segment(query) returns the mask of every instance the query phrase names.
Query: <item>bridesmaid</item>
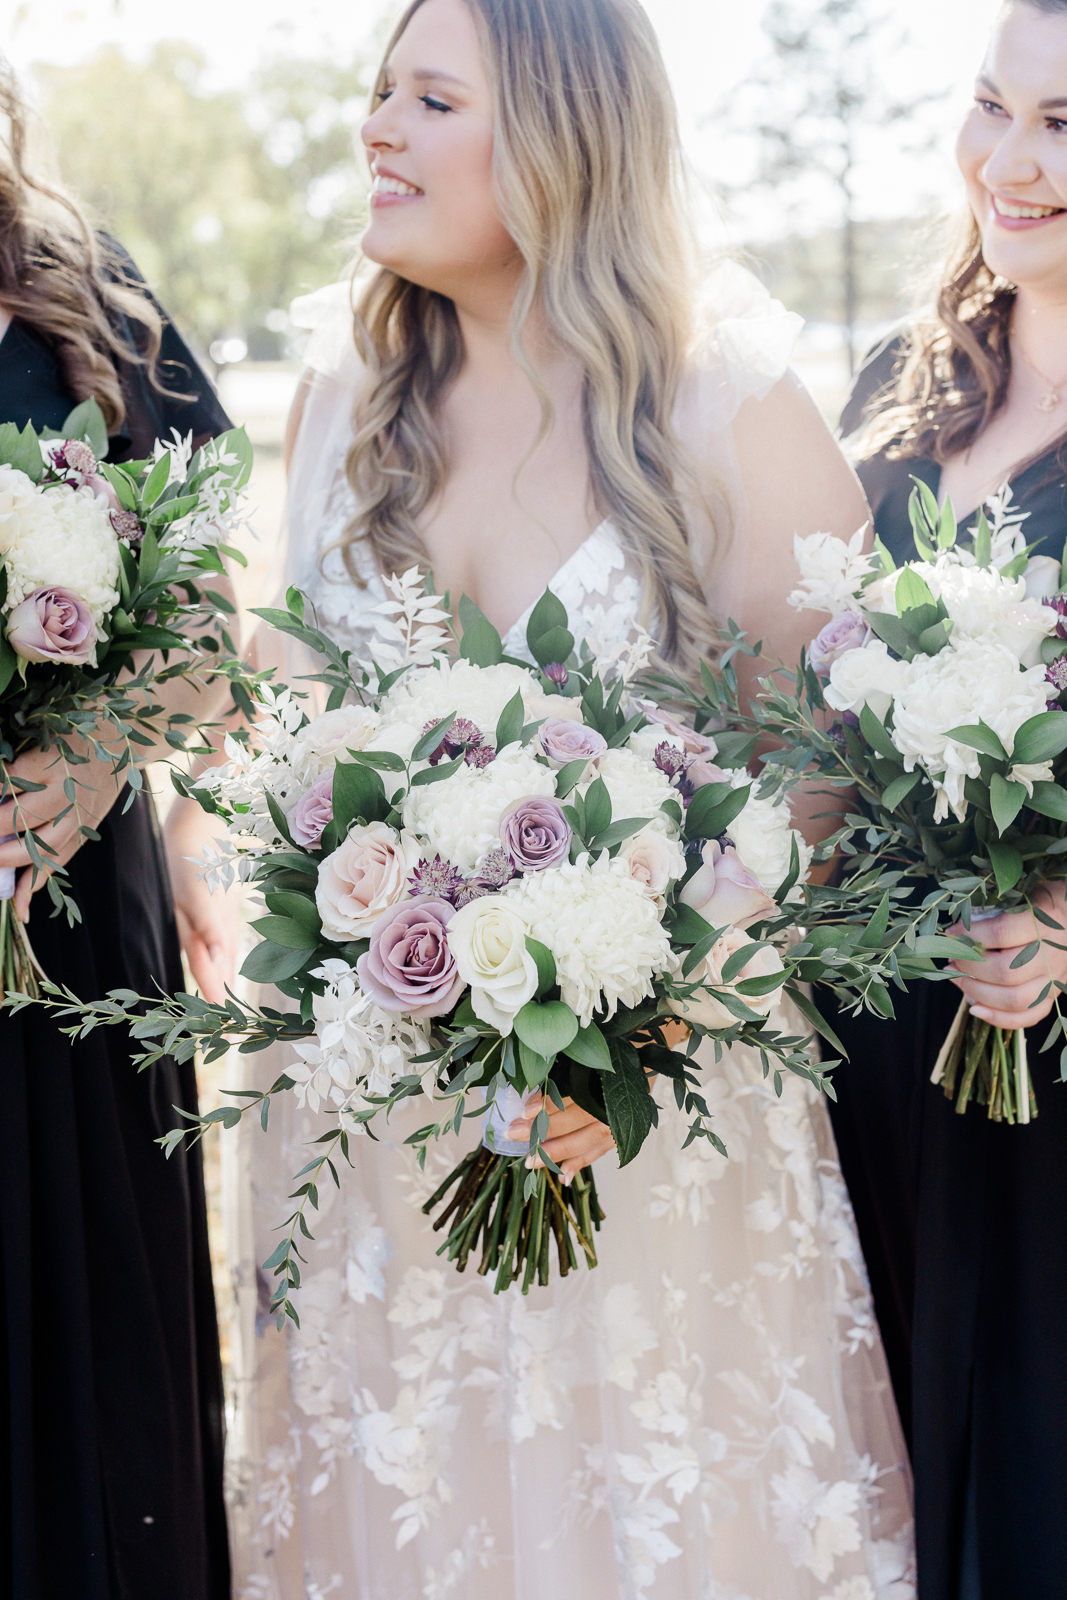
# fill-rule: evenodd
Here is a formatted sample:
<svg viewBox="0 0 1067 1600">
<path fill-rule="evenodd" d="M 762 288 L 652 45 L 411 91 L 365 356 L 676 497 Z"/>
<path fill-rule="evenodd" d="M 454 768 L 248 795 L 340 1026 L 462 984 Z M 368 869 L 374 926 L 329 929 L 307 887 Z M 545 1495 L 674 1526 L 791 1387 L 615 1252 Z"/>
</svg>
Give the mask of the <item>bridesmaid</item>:
<svg viewBox="0 0 1067 1600">
<path fill-rule="evenodd" d="M 1010 962 L 1033 935 L 1031 917 L 1001 917 L 971 930 L 994 953 L 953 982 L 895 997 L 896 1023 L 834 1016 L 852 1062 L 835 1075 L 839 1103 L 831 1107 L 842 1167 L 850 1188 L 898 1403 L 914 1459 L 920 1600 L 1062 1600 L 1067 1584 L 1067 1090 L 1058 1080 L 1058 1048 L 1041 1056 L 1051 1002 L 1033 1004 L 1048 975 L 1067 980 L 1067 954 L 1048 943 L 1035 960 L 1013 972 Z M 936 311 L 882 345 L 861 371 L 843 418 L 879 533 L 898 561 L 915 558 L 907 510 L 914 476 L 951 501 L 968 527 L 978 506 L 1008 478 L 1036 552 L 1062 557 L 1067 516 L 1067 0 L 1012 0 L 997 22 L 957 148 L 970 208 L 965 234 L 942 270 Z M 978 1016 L 1005 1027 L 1031 1026 L 1030 1050 L 1040 1114 L 1028 1129 L 991 1124 L 976 1106 L 960 1117 L 929 1075 L 958 1005 L 961 989 Z M 1049 887 L 1050 906 L 1063 922 L 1063 883 Z"/>
<path fill-rule="evenodd" d="M 200 1150 L 165 1159 L 153 1141 L 176 1123 L 175 1106 L 196 1109 L 194 1070 L 168 1063 L 138 1075 L 124 1035 L 106 1029 L 72 1046 L 41 1012 L 0 1017 L 0 1597 L 25 1600 L 224 1600 L 231 1592 L 222 1477 L 222 1387 Z M 201 443 L 230 426 L 204 375 L 121 251 L 92 235 L 74 204 L 34 181 L 23 166 L 25 108 L 0 60 L 0 113 L 11 131 L 0 151 L 0 420 L 58 428 L 76 402 L 95 395 L 108 422 L 112 461 L 144 456 L 174 427 Z M 147 795 L 125 813 L 108 766 L 92 760 L 77 770 L 100 837 L 80 850 L 71 818 L 48 825 L 66 806 L 51 757 L 29 751 L 15 769 L 48 785 L 27 798 L 63 863 L 84 921 L 71 929 L 23 869 L 16 899 L 45 972 L 87 998 L 121 985 L 145 992 L 183 987 L 175 913 L 161 839 Z M 170 819 L 170 857 L 187 953 L 204 992 L 218 996 L 229 934 L 185 858 L 198 848 L 191 806 L 179 802 Z M 0 866 L 26 867 L 25 849 L 19 841 L 0 845 Z M 0 807 L 0 837 L 13 833 L 10 802 Z M 196 708 L 212 715 L 205 693 Z"/>
</svg>

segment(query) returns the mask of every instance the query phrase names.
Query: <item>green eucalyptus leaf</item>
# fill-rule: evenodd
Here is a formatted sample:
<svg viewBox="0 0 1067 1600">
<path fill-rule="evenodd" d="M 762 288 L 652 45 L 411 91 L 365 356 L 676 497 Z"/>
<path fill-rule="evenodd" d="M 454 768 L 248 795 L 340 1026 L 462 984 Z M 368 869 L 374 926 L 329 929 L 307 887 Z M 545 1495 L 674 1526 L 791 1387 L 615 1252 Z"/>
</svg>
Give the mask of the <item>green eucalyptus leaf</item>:
<svg viewBox="0 0 1067 1600">
<path fill-rule="evenodd" d="M 608 1041 L 614 1072 L 601 1078 L 609 1125 L 616 1144 L 620 1166 L 625 1166 L 637 1155 L 654 1122 L 655 1109 L 646 1075 L 640 1063 L 637 1052 L 627 1041 L 613 1038 Z"/>
<path fill-rule="evenodd" d="M 518 1038 L 539 1055 L 551 1060 L 560 1052 L 566 1050 L 578 1031 L 578 1021 L 572 1010 L 563 1001 L 547 1002 L 530 1001 L 517 1012 L 514 1021 L 514 1030 Z"/>
<path fill-rule="evenodd" d="M 1002 836 L 1015 820 L 1027 799 L 1026 789 L 1023 785 L 1006 779 L 1000 773 L 993 773 L 990 784 L 990 800 L 993 817 L 999 832 Z"/>
<path fill-rule="evenodd" d="M 579 1027 L 574 1037 L 563 1051 L 568 1057 L 597 1072 L 610 1073 L 614 1071 L 613 1061 L 607 1040 L 595 1023 L 591 1023 L 586 1027 Z"/>
</svg>

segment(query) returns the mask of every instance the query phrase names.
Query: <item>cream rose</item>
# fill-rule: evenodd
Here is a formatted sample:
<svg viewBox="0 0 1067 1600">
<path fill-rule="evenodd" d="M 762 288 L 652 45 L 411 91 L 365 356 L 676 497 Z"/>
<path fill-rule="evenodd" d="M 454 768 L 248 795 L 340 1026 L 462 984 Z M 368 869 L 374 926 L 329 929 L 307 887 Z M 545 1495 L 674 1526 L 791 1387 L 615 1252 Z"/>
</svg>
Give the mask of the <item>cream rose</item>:
<svg viewBox="0 0 1067 1600">
<path fill-rule="evenodd" d="M 409 833 L 398 834 L 382 822 L 353 827 L 343 843 L 319 865 L 316 901 L 325 937 L 338 942 L 366 937 L 385 910 L 411 898 L 409 879 L 422 854 L 419 842 Z"/>
<path fill-rule="evenodd" d="M 326 712 L 315 718 L 295 736 L 291 757 L 291 762 L 304 784 L 309 784 L 324 771 L 334 766 L 347 750 L 362 750 L 371 741 L 380 724 L 378 713 L 363 706 L 349 706 Z"/>
<path fill-rule="evenodd" d="M 630 877 L 639 883 L 649 897 L 661 906 L 670 880 L 682 877 L 685 870 L 684 853 L 680 844 L 658 833 L 642 831 L 626 842 L 619 851 L 619 859 L 625 863 Z"/>
<path fill-rule="evenodd" d="M 847 651 L 831 664 L 829 681 L 824 698 L 830 706 L 839 711 L 851 711 L 858 716 L 865 703 L 883 723 L 894 696 L 906 685 L 908 669 L 904 663 L 890 657 L 885 643 L 877 639 L 862 647 Z"/>
<path fill-rule="evenodd" d="M 471 989 L 471 1004 L 476 1016 L 506 1036 L 511 1034 L 515 1013 L 536 995 L 538 979 L 537 964 L 526 949 L 527 921 L 513 901 L 497 894 L 478 898 L 457 911 L 448 927 L 448 943 L 461 976 Z"/>
<path fill-rule="evenodd" d="M 745 1006 L 758 1014 L 767 1015 L 781 996 L 781 986 L 764 995 L 738 995 L 735 986 L 739 981 L 783 971 L 783 965 L 778 952 L 772 947 L 758 947 L 740 929 L 731 928 L 717 940 L 702 962 L 689 976 L 689 982 L 704 982 L 726 991 L 742 1001 Z M 725 1028 L 735 1026 L 740 1020 L 710 990 L 697 989 L 688 999 L 675 999 L 670 1002 L 672 1011 L 687 1022 L 701 1024 L 710 1028 Z M 747 944 L 751 944 L 753 955 L 729 983 L 723 984 L 722 971 L 729 957 Z"/>
</svg>

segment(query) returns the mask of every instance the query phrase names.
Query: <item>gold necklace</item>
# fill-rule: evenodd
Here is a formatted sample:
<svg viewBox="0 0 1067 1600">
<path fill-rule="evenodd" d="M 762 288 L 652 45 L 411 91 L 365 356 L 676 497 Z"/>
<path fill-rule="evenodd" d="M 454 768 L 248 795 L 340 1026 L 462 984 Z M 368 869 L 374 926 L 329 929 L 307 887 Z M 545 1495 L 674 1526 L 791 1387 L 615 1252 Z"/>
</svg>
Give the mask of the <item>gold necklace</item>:
<svg viewBox="0 0 1067 1600">
<path fill-rule="evenodd" d="M 1062 400 L 1061 390 L 1067 385 L 1067 379 L 1055 383 L 1038 369 L 1019 344 L 1016 352 L 1030 369 L 1048 388 L 1036 401 L 1036 408 L 1043 413 L 1048 414 L 1055 410 Z"/>
</svg>

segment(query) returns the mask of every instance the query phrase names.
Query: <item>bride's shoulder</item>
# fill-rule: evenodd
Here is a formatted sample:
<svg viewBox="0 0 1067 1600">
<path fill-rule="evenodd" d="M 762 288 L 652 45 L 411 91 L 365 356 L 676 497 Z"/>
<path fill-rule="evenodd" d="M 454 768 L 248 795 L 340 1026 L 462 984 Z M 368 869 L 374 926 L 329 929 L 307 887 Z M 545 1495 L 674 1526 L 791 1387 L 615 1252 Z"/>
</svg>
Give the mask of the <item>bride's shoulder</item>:
<svg viewBox="0 0 1067 1600">
<path fill-rule="evenodd" d="M 792 352 L 804 320 L 777 301 L 752 273 L 731 259 L 717 262 L 704 281 L 697 309 L 696 333 L 680 389 L 677 420 L 684 433 L 703 440 L 727 430 L 747 400 L 763 400 L 787 373 Z"/>
</svg>

